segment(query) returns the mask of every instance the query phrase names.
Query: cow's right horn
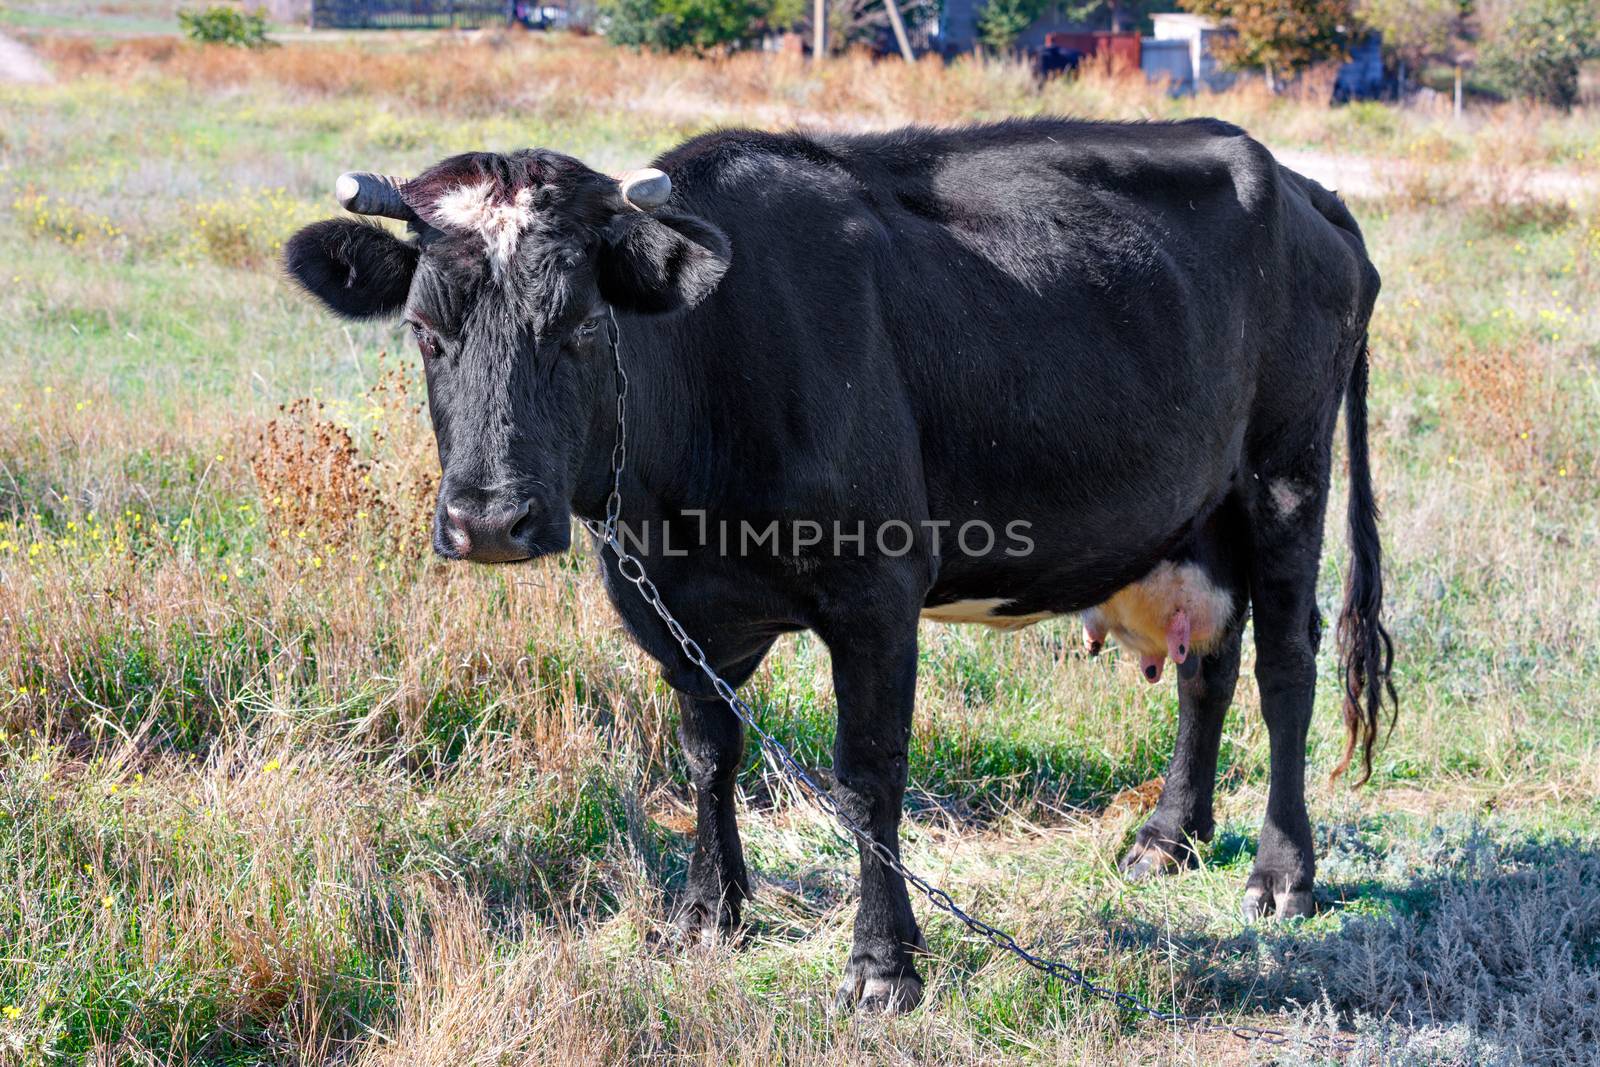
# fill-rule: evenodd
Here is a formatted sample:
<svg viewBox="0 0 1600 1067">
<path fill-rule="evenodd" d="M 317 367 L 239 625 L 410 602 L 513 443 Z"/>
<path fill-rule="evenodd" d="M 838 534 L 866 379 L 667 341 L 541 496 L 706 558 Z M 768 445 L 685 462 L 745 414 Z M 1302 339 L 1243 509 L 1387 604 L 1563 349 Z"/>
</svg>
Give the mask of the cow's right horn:
<svg viewBox="0 0 1600 1067">
<path fill-rule="evenodd" d="M 620 195 L 625 203 L 639 211 L 650 211 L 663 205 L 670 195 L 672 187 L 671 179 L 659 169 L 646 168 L 626 172 L 617 176 Z"/>
<path fill-rule="evenodd" d="M 337 179 L 335 190 L 336 198 L 344 208 L 356 214 L 386 217 L 409 222 L 416 218 L 415 213 L 402 199 L 399 188 L 404 183 L 402 179 L 368 172 L 347 172 Z"/>
</svg>

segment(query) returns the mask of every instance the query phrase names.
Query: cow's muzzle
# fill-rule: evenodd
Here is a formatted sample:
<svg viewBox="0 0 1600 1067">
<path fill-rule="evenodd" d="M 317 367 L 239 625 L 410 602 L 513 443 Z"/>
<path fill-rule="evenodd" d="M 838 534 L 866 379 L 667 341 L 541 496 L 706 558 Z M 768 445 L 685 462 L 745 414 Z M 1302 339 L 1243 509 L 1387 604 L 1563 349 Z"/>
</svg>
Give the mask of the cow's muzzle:
<svg viewBox="0 0 1600 1067">
<path fill-rule="evenodd" d="M 542 509 L 532 500 L 509 507 L 493 503 L 481 504 L 462 498 L 442 503 L 435 517 L 434 546 L 436 553 L 448 559 L 485 563 L 500 563 L 521 561 L 564 550 L 570 545 L 570 522 L 564 514 L 556 522 L 541 514 Z"/>
</svg>

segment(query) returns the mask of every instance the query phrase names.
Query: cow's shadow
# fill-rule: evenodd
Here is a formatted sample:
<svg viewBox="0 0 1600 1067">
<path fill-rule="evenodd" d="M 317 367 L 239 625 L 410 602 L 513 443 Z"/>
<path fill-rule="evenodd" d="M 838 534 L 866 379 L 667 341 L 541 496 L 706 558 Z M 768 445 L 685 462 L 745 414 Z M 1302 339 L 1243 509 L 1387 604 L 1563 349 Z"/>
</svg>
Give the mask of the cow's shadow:
<svg viewBox="0 0 1600 1067">
<path fill-rule="evenodd" d="M 1100 913 L 1089 936 L 1076 938 L 1076 948 L 1036 947 L 1068 959 L 1156 954 L 1173 973 L 1183 1011 L 1228 1017 L 1275 1015 L 1311 1007 L 1377 1037 L 1372 1048 L 1411 1055 L 1403 1062 L 1454 1062 L 1591 1063 L 1600 1044 L 1600 846 L 1576 839 L 1496 838 L 1475 827 L 1385 849 L 1362 844 L 1353 825 L 1319 826 L 1329 876 L 1318 885 L 1319 917 L 1311 921 L 1267 922 L 1226 932 L 1153 922 L 1132 911 Z M 853 865 L 820 863 L 802 872 L 764 873 L 757 891 L 765 900 L 750 936 L 796 942 L 814 936 L 818 918 L 853 899 Z M 939 964 L 945 995 L 961 997 L 968 979 L 988 967 L 991 954 L 963 952 Z M 1244 868 L 1254 847 L 1248 837 L 1223 834 L 1210 851 L 1209 862 Z"/>
<path fill-rule="evenodd" d="M 1414 1041 L 1424 1057 L 1446 1044 L 1469 1062 L 1591 1063 L 1600 1044 L 1600 848 L 1588 841 L 1523 838 L 1499 841 L 1476 827 L 1463 835 L 1436 835 L 1405 860 L 1411 873 L 1392 878 L 1393 853 L 1356 857 L 1337 850 L 1317 894 L 1322 917 L 1309 922 L 1263 924 L 1225 935 L 1161 925 L 1124 914 L 1100 919 L 1104 949 L 1115 954 L 1157 952 L 1179 970 L 1186 1011 L 1224 1014 L 1280 1012 L 1295 1005 L 1320 1005 L 1348 1025 L 1389 1021 L 1391 1047 Z M 1242 840 L 1218 844 L 1237 853 L 1248 850 Z M 1338 837 L 1341 827 L 1324 827 L 1323 834 Z"/>
</svg>

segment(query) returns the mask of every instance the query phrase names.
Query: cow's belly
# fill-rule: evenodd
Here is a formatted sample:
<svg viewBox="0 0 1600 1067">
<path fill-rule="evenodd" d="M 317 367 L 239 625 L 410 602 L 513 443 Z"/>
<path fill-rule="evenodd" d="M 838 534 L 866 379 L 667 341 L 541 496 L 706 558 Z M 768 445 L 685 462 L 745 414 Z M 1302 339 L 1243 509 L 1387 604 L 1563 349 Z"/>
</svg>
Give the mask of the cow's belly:
<svg viewBox="0 0 1600 1067">
<path fill-rule="evenodd" d="M 1048 619 L 1059 617 L 1061 613 L 1048 611 L 1040 611 L 1023 614 L 1005 614 L 1005 608 L 1014 602 L 1005 598 L 986 598 L 961 600 L 923 608 L 921 618 L 941 623 L 980 624 L 1003 630 L 1018 630 Z"/>
</svg>

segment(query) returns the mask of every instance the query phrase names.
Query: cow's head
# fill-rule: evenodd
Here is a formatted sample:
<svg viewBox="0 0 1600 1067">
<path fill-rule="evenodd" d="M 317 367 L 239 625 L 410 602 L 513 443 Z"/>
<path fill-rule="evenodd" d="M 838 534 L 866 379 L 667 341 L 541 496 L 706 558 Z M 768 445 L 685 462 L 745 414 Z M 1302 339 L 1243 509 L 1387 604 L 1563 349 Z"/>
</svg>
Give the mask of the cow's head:
<svg viewBox="0 0 1600 1067">
<path fill-rule="evenodd" d="M 648 169 L 613 179 L 555 152 L 530 150 L 508 155 L 483 153 L 453 156 L 410 181 L 362 173 L 342 175 L 335 190 L 341 203 L 354 213 L 407 221 L 409 241 L 357 218 L 329 219 L 304 228 L 286 246 L 286 267 L 299 284 L 337 314 L 352 318 L 403 315 L 421 350 L 442 474 L 434 525 L 434 550 L 446 557 L 488 562 L 526 559 L 567 548 L 575 493 L 593 455 L 608 469 L 615 410 L 607 311 L 662 315 L 697 304 L 715 288 L 729 264 L 729 242 L 713 224 L 670 207 L 671 182 L 663 172 Z"/>
</svg>

